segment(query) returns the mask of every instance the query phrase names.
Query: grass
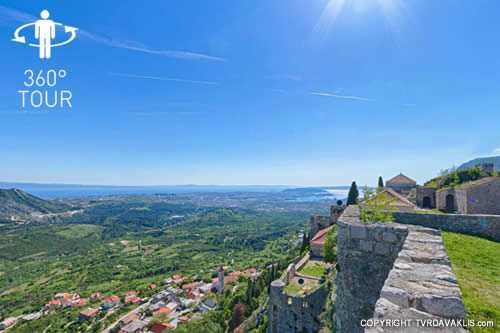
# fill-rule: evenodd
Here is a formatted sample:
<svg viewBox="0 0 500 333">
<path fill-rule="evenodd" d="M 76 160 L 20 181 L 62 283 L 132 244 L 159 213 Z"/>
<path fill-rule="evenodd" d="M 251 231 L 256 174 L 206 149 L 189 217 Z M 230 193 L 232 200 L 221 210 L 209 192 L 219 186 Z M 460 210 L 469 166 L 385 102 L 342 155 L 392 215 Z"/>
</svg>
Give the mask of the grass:
<svg viewBox="0 0 500 333">
<path fill-rule="evenodd" d="M 299 273 L 310 276 L 315 277 L 321 278 L 325 275 L 327 271 L 325 267 L 321 264 L 309 261 L 306 265 L 299 270 Z"/>
<path fill-rule="evenodd" d="M 472 333 L 481 332 L 500 332 L 500 243 L 478 237 L 442 231 L 442 236 L 443 240 L 459 283 L 467 313 L 467 319 L 472 319 L 476 321 L 493 321 L 496 327 L 485 328 L 473 327 L 467 327 Z"/>
<path fill-rule="evenodd" d="M 443 214 L 447 213 L 443 211 L 436 208 L 432 209 L 426 210 L 416 209 L 413 211 L 417 213 L 432 214 Z"/>
<path fill-rule="evenodd" d="M 309 279 L 305 279 L 305 283 L 303 285 L 299 285 L 296 280 L 297 279 L 293 279 L 293 280 L 289 282 L 287 286 L 285 288 L 285 293 L 290 294 L 300 295 L 300 291 L 305 290 L 303 291 L 307 293 L 309 293 L 315 290 L 319 285 L 318 281 Z M 306 292 L 306 288 L 307 289 L 309 290 Z"/>
</svg>

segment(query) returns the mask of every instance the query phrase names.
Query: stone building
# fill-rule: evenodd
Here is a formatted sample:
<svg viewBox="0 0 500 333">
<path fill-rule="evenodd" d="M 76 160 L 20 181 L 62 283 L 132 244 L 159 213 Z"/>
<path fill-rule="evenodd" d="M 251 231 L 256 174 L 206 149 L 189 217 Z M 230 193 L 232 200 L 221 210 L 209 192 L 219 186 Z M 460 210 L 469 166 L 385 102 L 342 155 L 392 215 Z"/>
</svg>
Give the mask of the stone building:
<svg viewBox="0 0 500 333">
<path fill-rule="evenodd" d="M 399 211 L 412 212 L 416 207 L 417 206 L 413 203 L 403 195 L 388 187 L 386 187 L 380 192 L 386 194 L 386 199 L 389 200 L 394 200 L 388 205 L 392 208 L 396 208 Z"/>
<path fill-rule="evenodd" d="M 224 269 L 221 265 L 220 268 L 218 270 L 218 280 L 217 289 L 219 294 L 223 292 L 222 291 L 224 286 Z"/>
<path fill-rule="evenodd" d="M 322 255 L 323 247 L 327 237 L 327 233 L 335 226 L 333 225 L 325 229 L 320 230 L 311 240 L 310 243 L 310 252 L 312 257 L 322 257 Z"/>
<path fill-rule="evenodd" d="M 416 181 L 400 173 L 400 174 L 392 178 L 385 183 L 386 187 L 390 188 L 399 193 L 406 196 L 414 189 L 416 188 Z"/>
<path fill-rule="evenodd" d="M 500 177 L 485 177 L 478 180 L 469 182 L 454 187 L 439 190 L 435 187 L 428 187 L 418 186 L 416 193 L 416 201 L 418 206 L 425 208 L 437 208 L 443 211 L 452 212 L 458 212 L 462 214 L 477 214 L 500 215 Z"/>
<path fill-rule="evenodd" d="M 475 181 L 465 183 L 456 187 L 435 191 L 436 203 L 436 207 L 441 210 L 453 212 L 456 211 L 462 214 L 481 214 L 500 215 L 500 177 L 486 177 Z"/>
<path fill-rule="evenodd" d="M 436 207 L 436 192 L 437 188 L 435 187 L 427 187 L 418 185 L 416 189 L 416 203 L 419 207 L 431 209 Z"/>
</svg>

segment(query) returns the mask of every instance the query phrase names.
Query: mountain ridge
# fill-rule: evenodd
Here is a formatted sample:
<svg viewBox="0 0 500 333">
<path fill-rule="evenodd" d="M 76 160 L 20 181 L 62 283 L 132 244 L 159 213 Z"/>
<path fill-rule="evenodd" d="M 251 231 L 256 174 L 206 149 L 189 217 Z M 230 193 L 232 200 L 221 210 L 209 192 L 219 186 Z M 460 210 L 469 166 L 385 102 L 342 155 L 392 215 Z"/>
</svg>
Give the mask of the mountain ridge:
<svg viewBox="0 0 500 333">
<path fill-rule="evenodd" d="M 9 189 L 0 189 L 0 218 L 10 220 L 12 217 L 22 219 L 35 215 L 39 215 L 55 213 L 59 213 L 68 210 L 69 206 L 64 204 L 51 202 L 46 200 L 44 200 L 18 189 L 13 188 Z"/>
<path fill-rule="evenodd" d="M 489 157 L 486 157 L 476 158 L 462 164 L 456 169 L 460 170 L 472 168 L 479 164 L 486 163 L 493 163 L 496 169 L 500 171 L 500 156 L 493 156 Z"/>
</svg>

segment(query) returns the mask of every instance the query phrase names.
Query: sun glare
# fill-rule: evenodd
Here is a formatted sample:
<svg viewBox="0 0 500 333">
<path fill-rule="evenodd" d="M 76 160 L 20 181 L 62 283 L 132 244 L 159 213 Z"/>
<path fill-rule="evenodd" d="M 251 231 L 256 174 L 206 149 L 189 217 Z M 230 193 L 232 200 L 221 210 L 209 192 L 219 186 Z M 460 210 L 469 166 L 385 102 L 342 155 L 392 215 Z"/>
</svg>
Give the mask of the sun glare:
<svg viewBox="0 0 500 333">
<path fill-rule="evenodd" d="M 326 5 L 321 15 L 315 28 L 316 31 L 320 33 L 328 33 L 339 16 L 349 8 L 356 15 L 364 15 L 368 13 L 373 13 L 375 9 L 381 11 L 386 19 L 391 23 L 398 15 L 403 8 L 403 0 L 329 0 Z"/>
</svg>

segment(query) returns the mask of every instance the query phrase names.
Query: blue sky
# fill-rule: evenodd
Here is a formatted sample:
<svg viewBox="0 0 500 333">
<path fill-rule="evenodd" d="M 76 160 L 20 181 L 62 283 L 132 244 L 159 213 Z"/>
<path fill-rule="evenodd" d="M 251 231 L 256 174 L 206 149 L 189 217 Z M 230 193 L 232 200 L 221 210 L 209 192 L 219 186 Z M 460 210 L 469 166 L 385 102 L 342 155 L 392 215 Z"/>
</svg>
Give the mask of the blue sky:
<svg viewBox="0 0 500 333">
<path fill-rule="evenodd" d="M 196 1 L 119 1 L 91 1 L 3 1 L 0 5 L 0 37 L 1 60 L 0 93 L 0 180 L 54 183 L 107 184 L 114 185 L 231 184 L 345 185 L 356 179 L 359 184 L 375 184 L 379 174 L 387 179 L 401 171 L 420 182 L 436 175 L 438 171 L 479 156 L 500 155 L 500 93 L 499 1 L 350 0 Z M 69 75 L 57 84 L 57 89 L 71 89 L 73 96 L 71 110 L 43 112 L 22 108 L 18 90 L 22 89 L 25 69 L 65 69 Z M 76 40 L 63 47 L 53 48 L 51 60 L 39 60 L 36 49 L 10 41 L 16 28 L 37 18 L 43 9 L 50 10 L 52 20 L 79 28 Z"/>
</svg>

